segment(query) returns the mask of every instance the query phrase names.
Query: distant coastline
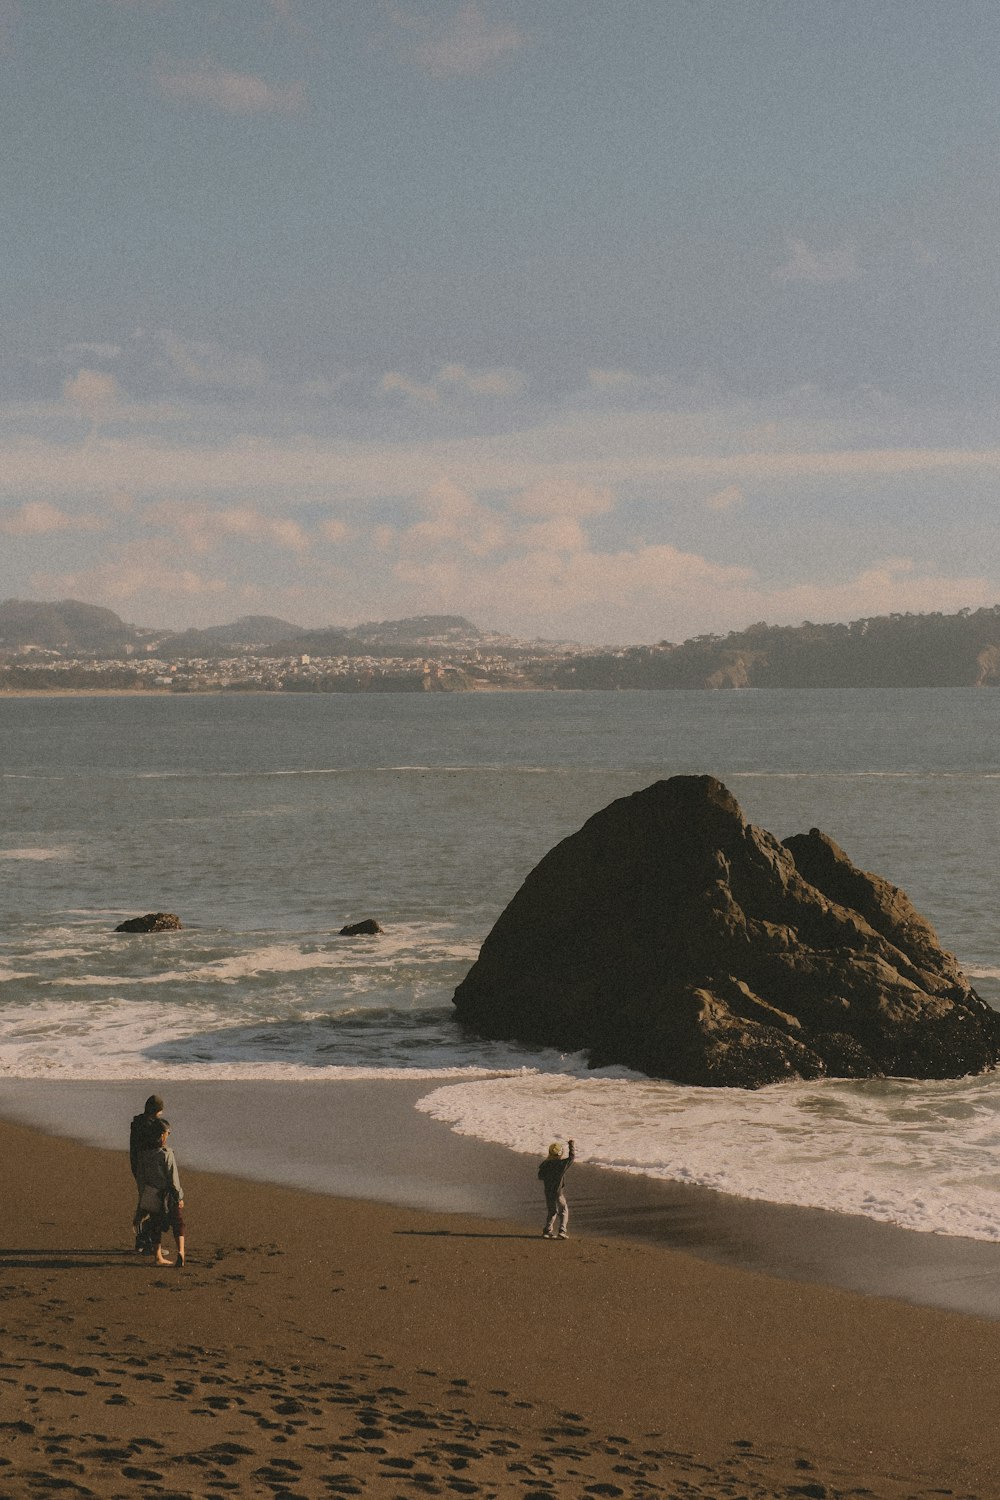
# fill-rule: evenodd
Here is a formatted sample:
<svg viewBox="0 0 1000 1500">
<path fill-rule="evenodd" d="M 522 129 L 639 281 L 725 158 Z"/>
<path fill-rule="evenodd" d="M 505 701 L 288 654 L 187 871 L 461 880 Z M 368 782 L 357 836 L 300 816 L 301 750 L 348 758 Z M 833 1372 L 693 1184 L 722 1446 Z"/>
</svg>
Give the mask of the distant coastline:
<svg viewBox="0 0 1000 1500">
<path fill-rule="evenodd" d="M 0 694 L 131 692 L 431 693 L 592 690 L 696 690 L 860 688 L 1000 687 L 1000 605 L 950 614 L 892 614 L 839 623 L 776 626 L 761 622 L 724 636 L 704 635 L 683 641 L 590 648 L 572 642 L 524 640 L 484 630 L 461 616 L 428 616 L 310 630 L 270 617 L 245 617 L 229 625 L 174 632 L 130 625 L 111 611 L 73 601 L 55 603 L 9 600 L 0 603 Z"/>
<path fill-rule="evenodd" d="M 9 688 L 0 686 L 0 699 L 109 697 L 165 697 L 182 696 L 173 693 L 167 688 L 136 687 L 132 688 L 68 688 L 60 687 L 23 689 L 19 688 Z"/>
<path fill-rule="evenodd" d="M 0 686 L 0 699 L 20 699 L 152 697 L 168 699 L 180 699 L 192 697 L 223 697 L 265 695 L 280 696 L 284 693 L 280 688 L 235 689 L 219 687 L 209 687 L 178 690 L 167 687 L 153 687 L 138 685 L 134 687 L 119 687 L 111 688 L 89 687 L 69 688 L 60 686 L 25 688 L 12 688 Z M 556 690 L 529 684 L 504 686 L 491 684 L 476 684 L 467 690 L 479 694 L 520 694 L 536 692 L 551 692 Z"/>
</svg>

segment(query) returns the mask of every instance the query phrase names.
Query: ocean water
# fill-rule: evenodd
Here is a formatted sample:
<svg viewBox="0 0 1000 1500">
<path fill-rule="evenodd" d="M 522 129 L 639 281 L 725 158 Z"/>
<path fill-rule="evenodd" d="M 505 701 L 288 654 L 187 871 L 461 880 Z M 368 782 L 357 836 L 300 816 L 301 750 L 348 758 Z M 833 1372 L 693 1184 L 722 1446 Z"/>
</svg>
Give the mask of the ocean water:
<svg viewBox="0 0 1000 1500">
<path fill-rule="evenodd" d="M 449 999 L 496 918 L 538 858 L 601 806 L 664 775 L 711 772 L 727 783 L 750 818 L 780 837 L 819 825 L 858 862 L 904 887 L 986 998 L 1000 1009 L 1000 825 L 1000 694 L 961 689 L 932 691 L 289 696 L 0 698 L 0 1078 L 41 1079 L 306 1079 L 411 1078 L 427 1081 L 420 1107 L 462 1132 L 534 1154 L 552 1138 L 573 1135 L 590 1162 L 758 1198 L 856 1213 L 931 1232 L 1000 1241 L 1000 1076 L 931 1083 L 905 1081 L 789 1083 L 753 1093 L 693 1090 L 612 1070 L 590 1073 L 582 1057 L 475 1041 L 456 1028 Z M 114 933 L 118 921 L 151 909 L 177 912 L 183 930 L 141 937 Z M 378 938 L 339 938 L 340 926 L 373 915 L 386 929 Z"/>
</svg>

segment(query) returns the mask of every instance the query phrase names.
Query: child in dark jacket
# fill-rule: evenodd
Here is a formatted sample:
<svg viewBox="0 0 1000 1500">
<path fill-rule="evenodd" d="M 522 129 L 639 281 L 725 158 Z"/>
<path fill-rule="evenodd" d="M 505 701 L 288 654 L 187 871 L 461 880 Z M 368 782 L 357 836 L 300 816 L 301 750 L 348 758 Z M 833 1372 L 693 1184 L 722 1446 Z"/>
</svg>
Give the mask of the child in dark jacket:
<svg viewBox="0 0 1000 1500">
<path fill-rule="evenodd" d="M 569 1209 L 563 1186 L 566 1172 L 575 1158 L 575 1143 L 571 1138 L 568 1142 L 568 1156 L 564 1158 L 559 1143 L 554 1143 L 550 1146 L 548 1156 L 539 1167 L 537 1175 L 543 1184 L 546 1203 L 546 1219 L 543 1236 L 547 1238 L 568 1238 Z"/>
</svg>

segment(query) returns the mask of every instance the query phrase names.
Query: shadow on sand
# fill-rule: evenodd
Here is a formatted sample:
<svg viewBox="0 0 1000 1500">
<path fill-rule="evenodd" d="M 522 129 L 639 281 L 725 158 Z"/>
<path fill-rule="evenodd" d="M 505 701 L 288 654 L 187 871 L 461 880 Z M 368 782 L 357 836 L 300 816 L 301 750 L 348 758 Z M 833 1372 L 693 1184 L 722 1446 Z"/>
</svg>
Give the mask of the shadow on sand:
<svg viewBox="0 0 1000 1500">
<path fill-rule="evenodd" d="M 152 1264 L 151 1257 L 118 1247 L 114 1248 L 69 1248 L 62 1250 L 20 1247 L 16 1248 L 0 1248 L 0 1269 L 31 1268 L 47 1270 L 62 1269 L 76 1269 L 87 1266 L 116 1265 L 147 1267 Z"/>
<path fill-rule="evenodd" d="M 392 1231 L 395 1235 L 404 1236 L 491 1239 L 516 1240 L 527 1240 L 540 1238 L 540 1235 L 527 1233 L 456 1230 L 442 1228 L 429 1230 L 405 1229 Z"/>
</svg>

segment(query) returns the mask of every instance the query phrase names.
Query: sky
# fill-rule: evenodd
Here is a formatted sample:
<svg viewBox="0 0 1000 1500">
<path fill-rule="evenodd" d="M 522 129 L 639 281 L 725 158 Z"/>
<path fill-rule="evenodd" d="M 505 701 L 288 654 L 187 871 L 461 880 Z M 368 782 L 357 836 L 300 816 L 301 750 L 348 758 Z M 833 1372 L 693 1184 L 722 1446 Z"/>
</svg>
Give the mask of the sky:
<svg viewBox="0 0 1000 1500">
<path fill-rule="evenodd" d="M 616 644 L 673 640 L 745 627 L 1000 603 L 1000 297 L 1000 9 L 993 0 L 264 0 L 1 0 L 0 598 L 77 599 L 111 608 L 132 623 L 182 629 L 266 613 L 308 627 L 448 612 L 520 637 Z"/>
</svg>

